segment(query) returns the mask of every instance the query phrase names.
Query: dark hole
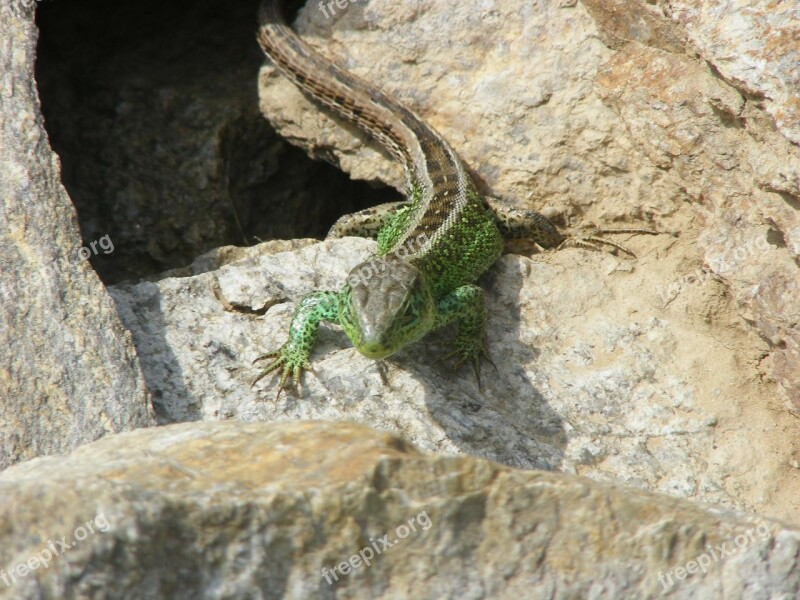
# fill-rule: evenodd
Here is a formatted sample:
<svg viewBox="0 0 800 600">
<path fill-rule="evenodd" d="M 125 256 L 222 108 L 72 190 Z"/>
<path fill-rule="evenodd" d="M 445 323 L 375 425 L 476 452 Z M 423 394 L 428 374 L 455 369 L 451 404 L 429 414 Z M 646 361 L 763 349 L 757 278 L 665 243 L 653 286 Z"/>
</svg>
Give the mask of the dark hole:
<svg viewBox="0 0 800 600">
<path fill-rule="evenodd" d="M 322 237 L 339 215 L 396 198 L 395 192 L 354 181 L 329 164 L 309 160 L 303 152 L 280 139 L 258 111 L 256 80 L 263 57 L 255 41 L 257 2 L 179 1 L 110 2 L 106 0 L 45 0 L 37 4 L 37 23 L 40 29 L 37 78 L 49 139 L 62 161 L 63 181 L 76 207 L 85 244 L 109 236 L 114 252 L 99 251 L 92 263 L 106 283 L 145 276 L 190 263 L 199 254 L 224 244 L 247 245 L 274 238 Z"/>
</svg>

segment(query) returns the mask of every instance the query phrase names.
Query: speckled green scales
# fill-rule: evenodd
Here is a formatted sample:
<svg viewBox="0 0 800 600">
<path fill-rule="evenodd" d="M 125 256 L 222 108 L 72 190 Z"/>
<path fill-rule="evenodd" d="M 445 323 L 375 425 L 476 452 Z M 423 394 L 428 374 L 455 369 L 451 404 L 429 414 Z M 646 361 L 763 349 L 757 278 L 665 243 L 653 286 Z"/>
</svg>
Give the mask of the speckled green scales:
<svg viewBox="0 0 800 600">
<path fill-rule="evenodd" d="M 435 316 L 423 329 L 404 336 L 402 331 L 387 333 L 386 357 L 428 332 L 457 321 L 459 328 L 452 352 L 443 358 L 456 357 L 456 368 L 464 362 L 471 362 L 478 377 L 480 356 L 488 357 L 485 334 L 487 314 L 483 290 L 473 282 L 493 264 L 502 251 L 504 233 L 506 237 L 529 237 L 551 245 L 559 239 L 555 229 L 538 213 L 504 207 L 494 213 L 477 194 L 471 194 L 470 202 L 461 220 L 448 236 L 435 236 L 429 250 L 421 255 L 406 259 L 421 271 L 435 303 Z M 272 371 L 281 369 L 278 394 L 290 376 L 297 385 L 302 371 L 311 367 L 309 359 L 320 323 L 324 321 L 342 326 L 357 348 L 359 336 L 358 323 L 342 318 L 343 309 L 351 300 L 351 284 L 347 282 L 339 292 L 322 291 L 310 293 L 301 300 L 293 315 L 288 340 L 281 348 L 262 357 L 275 359 L 260 374 L 259 379 Z M 379 277 L 391 277 L 397 261 L 403 260 L 393 256 L 415 210 L 419 210 L 414 201 L 416 191 L 412 189 L 409 202 L 386 204 L 343 217 L 333 227 L 329 237 L 353 236 L 378 238 L 377 258 L 382 265 L 363 263 L 352 270 L 348 281 L 365 279 L 367 287 Z"/>
</svg>

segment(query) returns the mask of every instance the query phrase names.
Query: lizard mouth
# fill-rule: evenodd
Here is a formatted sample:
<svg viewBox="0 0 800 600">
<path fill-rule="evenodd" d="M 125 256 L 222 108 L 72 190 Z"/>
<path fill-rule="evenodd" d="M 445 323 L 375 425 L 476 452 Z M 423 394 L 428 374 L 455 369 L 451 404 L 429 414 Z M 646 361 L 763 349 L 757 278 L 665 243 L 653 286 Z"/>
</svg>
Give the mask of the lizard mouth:
<svg viewBox="0 0 800 600">
<path fill-rule="evenodd" d="M 379 359 L 384 358 L 392 354 L 394 350 L 385 346 L 379 342 L 365 342 L 367 343 L 358 344 L 356 347 L 359 352 L 366 357 L 372 359 Z"/>
</svg>

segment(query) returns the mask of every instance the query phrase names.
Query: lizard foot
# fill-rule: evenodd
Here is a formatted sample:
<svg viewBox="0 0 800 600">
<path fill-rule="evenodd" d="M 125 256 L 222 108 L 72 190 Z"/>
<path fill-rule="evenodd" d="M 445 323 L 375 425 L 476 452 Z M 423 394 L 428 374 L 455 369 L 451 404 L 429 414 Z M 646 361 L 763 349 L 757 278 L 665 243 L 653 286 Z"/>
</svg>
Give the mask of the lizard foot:
<svg viewBox="0 0 800 600">
<path fill-rule="evenodd" d="M 301 375 L 303 370 L 313 370 L 307 356 L 295 350 L 287 343 L 278 350 L 267 353 L 255 359 L 253 363 L 270 358 L 274 359 L 259 375 L 251 384 L 251 388 L 263 378 L 267 375 L 280 369 L 281 373 L 279 383 L 276 400 L 280 397 L 281 392 L 285 389 L 285 385 L 290 376 L 295 388 L 299 387 Z"/>
<path fill-rule="evenodd" d="M 460 336 L 455 339 L 454 350 L 448 353 L 439 360 L 442 362 L 446 361 L 455 356 L 457 358 L 452 370 L 457 371 L 464 363 L 468 362 L 471 364 L 477 380 L 478 388 L 481 388 L 480 370 L 481 358 L 486 359 L 497 371 L 497 367 L 491 359 L 484 339 L 469 338 Z"/>
</svg>

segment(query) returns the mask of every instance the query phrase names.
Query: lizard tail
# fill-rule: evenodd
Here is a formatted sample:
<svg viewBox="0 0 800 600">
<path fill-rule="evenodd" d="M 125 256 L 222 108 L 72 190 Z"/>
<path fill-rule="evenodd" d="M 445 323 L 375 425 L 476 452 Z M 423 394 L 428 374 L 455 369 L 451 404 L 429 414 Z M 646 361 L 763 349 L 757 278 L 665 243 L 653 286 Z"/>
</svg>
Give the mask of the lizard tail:
<svg viewBox="0 0 800 600">
<path fill-rule="evenodd" d="M 284 21 L 280 0 L 264 0 L 259 12 L 259 27 L 257 38 L 262 50 L 278 69 L 307 95 L 316 101 L 320 102 L 376 139 L 408 169 L 413 169 L 417 160 L 424 158 L 413 154 L 419 138 L 432 133 L 429 127 L 414 113 L 395 99 L 366 82 L 333 64 L 301 39 Z"/>
</svg>

